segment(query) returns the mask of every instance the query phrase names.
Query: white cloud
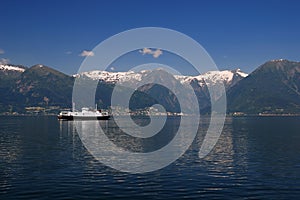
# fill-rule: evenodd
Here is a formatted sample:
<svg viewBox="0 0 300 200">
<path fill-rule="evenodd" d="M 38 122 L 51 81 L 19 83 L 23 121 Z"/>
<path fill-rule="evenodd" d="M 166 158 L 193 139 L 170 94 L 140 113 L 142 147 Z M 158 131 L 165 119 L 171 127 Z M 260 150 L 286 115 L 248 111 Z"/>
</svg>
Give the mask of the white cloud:
<svg viewBox="0 0 300 200">
<path fill-rule="evenodd" d="M 162 56 L 162 51 L 160 49 L 156 49 L 153 53 L 153 57 L 156 58 L 158 58 L 161 54 Z"/>
<path fill-rule="evenodd" d="M 66 51 L 65 54 L 70 55 L 72 54 L 72 51 Z"/>
<path fill-rule="evenodd" d="M 163 54 L 162 50 L 158 49 L 154 50 L 152 50 L 149 48 L 144 48 L 141 50 L 138 51 L 143 55 L 147 54 L 151 55 L 155 58 L 157 58 L 161 55 Z"/>
<path fill-rule="evenodd" d="M 114 71 L 115 69 L 115 67 L 110 67 L 110 70 Z"/>
<path fill-rule="evenodd" d="M 152 54 L 152 50 L 148 48 L 144 48 L 138 52 L 142 53 L 143 55 L 148 54 Z"/>
<path fill-rule="evenodd" d="M 6 52 L 4 50 L 0 48 L 0 54 L 4 54 Z"/>
<path fill-rule="evenodd" d="M 78 55 L 84 57 L 90 56 L 94 56 L 94 52 L 85 50 L 84 50 Z"/>
<path fill-rule="evenodd" d="M 0 60 L 0 64 L 5 65 L 5 64 L 9 64 L 10 62 L 10 60 L 6 58 L 1 58 Z"/>
</svg>

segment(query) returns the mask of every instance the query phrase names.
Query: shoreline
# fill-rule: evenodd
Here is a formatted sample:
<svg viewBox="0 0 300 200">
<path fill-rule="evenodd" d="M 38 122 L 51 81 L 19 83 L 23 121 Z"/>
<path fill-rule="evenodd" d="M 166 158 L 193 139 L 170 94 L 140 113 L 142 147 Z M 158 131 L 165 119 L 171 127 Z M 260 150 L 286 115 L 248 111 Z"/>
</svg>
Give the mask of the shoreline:
<svg viewBox="0 0 300 200">
<path fill-rule="evenodd" d="M 300 117 L 300 113 L 294 114 L 290 113 L 278 114 L 266 114 L 261 113 L 257 114 L 238 114 L 240 115 L 232 114 L 226 114 L 226 117 Z M 51 113 L 46 113 L 40 114 L 42 113 L 37 114 L 13 113 L 0 113 L 0 117 L 3 116 L 7 116 L 11 117 L 16 116 L 16 117 L 21 116 L 26 116 L 30 117 L 39 116 L 56 116 L 59 114 Z M 125 114 L 123 115 L 121 114 L 117 116 L 133 116 L 142 117 L 146 117 L 149 115 L 135 114 L 131 115 Z M 181 116 L 176 113 L 172 114 L 174 115 L 154 115 L 157 116 Z M 210 116 L 207 114 L 200 114 L 200 116 Z M 186 116 L 190 116 L 192 117 L 194 115 L 183 115 Z"/>
</svg>

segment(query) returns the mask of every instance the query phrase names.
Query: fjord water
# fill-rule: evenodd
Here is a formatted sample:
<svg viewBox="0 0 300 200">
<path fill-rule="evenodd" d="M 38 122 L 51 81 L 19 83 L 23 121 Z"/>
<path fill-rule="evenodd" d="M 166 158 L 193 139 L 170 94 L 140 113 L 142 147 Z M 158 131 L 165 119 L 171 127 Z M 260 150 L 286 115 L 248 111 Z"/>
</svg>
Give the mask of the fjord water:
<svg viewBox="0 0 300 200">
<path fill-rule="evenodd" d="M 222 134 L 217 144 L 211 153 L 203 159 L 198 159 L 198 153 L 205 128 L 200 127 L 199 133 L 194 142 L 185 154 L 175 162 L 167 167 L 160 170 L 143 174 L 132 174 L 120 172 L 105 166 L 92 157 L 83 145 L 77 133 L 73 122 L 59 121 L 54 117 L 0 117 L 0 199 L 183 199 L 199 199 L 203 198 L 214 199 L 239 199 L 243 198 L 264 199 L 295 199 L 300 197 L 300 117 L 249 117 L 227 118 Z M 135 145 L 132 139 L 122 136 L 112 120 L 105 122 L 100 122 L 111 140 L 137 151 L 139 145 Z M 173 131 L 180 118 L 171 118 L 165 130 L 162 138 L 146 145 L 154 150 L 160 147 L 173 137 Z M 209 120 L 204 120 L 200 126 L 208 126 Z M 140 118 L 136 121 L 142 122 L 147 119 Z"/>
</svg>

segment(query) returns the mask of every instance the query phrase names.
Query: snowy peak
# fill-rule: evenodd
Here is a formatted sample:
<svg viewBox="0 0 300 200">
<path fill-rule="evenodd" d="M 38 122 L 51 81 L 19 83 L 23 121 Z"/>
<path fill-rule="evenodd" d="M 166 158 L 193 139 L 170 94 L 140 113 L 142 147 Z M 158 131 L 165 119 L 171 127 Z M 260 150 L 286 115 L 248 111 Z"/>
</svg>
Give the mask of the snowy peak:
<svg viewBox="0 0 300 200">
<path fill-rule="evenodd" d="M 14 65 L 2 64 L 0 64 L 0 70 L 3 71 L 13 71 L 24 72 L 25 70 L 25 68 L 23 67 L 18 66 Z"/>
<path fill-rule="evenodd" d="M 232 86 L 239 81 L 249 75 L 245 73 L 240 70 L 241 69 L 235 69 L 237 70 L 232 70 L 214 71 L 210 71 L 200 75 L 196 76 L 174 76 L 183 84 L 189 84 L 193 81 L 197 81 L 198 82 L 200 86 L 211 84 L 218 84 L 222 83 L 224 84 L 226 88 L 228 88 Z"/>
<path fill-rule="evenodd" d="M 5 80 L 12 80 L 18 77 L 22 74 L 24 73 L 27 68 L 23 66 L 19 65 L 4 64 L 0 64 L 0 79 Z"/>
<path fill-rule="evenodd" d="M 227 82 L 231 82 L 233 80 L 234 76 L 239 76 L 243 78 L 244 78 L 249 75 L 243 72 L 239 69 L 235 69 L 237 70 L 232 70 L 214 71 L 210 71 L 202 75 L 199 76 L 205 80 L 209 80 L 215 82 L 216 82 L 220 80 Z"/>
<path fill-rule="evenodd" d="M 183 84 L 189 84 L 194 80 L 201 82 L 212 83 L 212 84 L 216 83 L 223 82 L 226 84 L 229 84 L 233 82 L 236 78 L 241 79 L 249 75 L 245 73 L 240 70 L 241 69 L 238 69 L 234 70 L 214 71 L 210 71 L 204 74 L 196 76 L 191 76 L 177 75 L 173 76 Z M 119 81 L 125 82 L 126 81 L 132 81 L 130 80 L 141 81 L 143 77 L 144 76 L 151 71 L 144 70 L 140 72 L 135 72 L 131 71 L 125 72 L 110 72 L 97 70 L 95 71 L 84 72 L 80 74 L 73 75 L 73 77 L 85 77 L 89 78 L 93 80 L 97 80 L 110 83 L 115 83 Z"/>
<path fill-rule="evenodd" d="M 234 72 L 244 78 L 248 76 L 248 74 L 244 72 L 243 72 L 239 69 L 238 69 Z"/>
<path fill-rule="evenodd" d="M 199 74 L 198 79 L 202 79 L 208 82 L 216 83 L 220 81 L 227 82 L 231 82 L 233 78 L 234 74 L 233 72 L 228 70 L 223 70 L 225 71 L 210 71 L 202 75 L 200 75 Z"/>
<path fill-rule="evenodd" d="M 111 72 L 96 70 L 94 71 L 84 72 L 80 74 L 76 74 L 72 76 L 75 77 L 85 77 L 89 78 L 93 80 L 97 80 L 105 82 L 114 83 L 118 82 L 120 80 L 139 80 L 140 82 L 142 74 L 140 73 L 136 73 L 132 71 L 124 72 Z"/>
<path fill-rule="evenodd" d="M 230 83 L 236 78 L 234 77 L 238 77 L 241 79 L 249 75 L 243 72 L 239 69 L 235 69 L 237 70 L 232 70 L 214 71 L 210 71 L 201 75 L 195 76 L 177 76 L 176 78 L 180 80 L 182 84 L 183 83 L 189 83 L 193 80 L 201 81 L 202 82 L 204 81 L 208 83 L 217 83 L 219 82 Z"/>
</svg>

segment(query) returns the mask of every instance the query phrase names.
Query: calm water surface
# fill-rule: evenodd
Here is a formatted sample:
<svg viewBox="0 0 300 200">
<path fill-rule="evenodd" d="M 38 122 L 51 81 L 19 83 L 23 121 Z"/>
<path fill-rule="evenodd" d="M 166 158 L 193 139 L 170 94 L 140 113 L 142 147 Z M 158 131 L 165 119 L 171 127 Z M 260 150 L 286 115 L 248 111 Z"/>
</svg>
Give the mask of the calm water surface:
<svg viewBox="0 0 300 200">
<path fill-rule="evenodd" d="M 186 153 L 174 163 L 163 169 L 153 172 L 142 174 L 131 174 L 119 172 L 100 163 L 85 149 L 77 133 L 73 122 L 59 121 L 54 117 L 0 117 L 0 199 L 143 199 L 199 199 L 203 198 L 214 199 L 239 199 L 243 198 L 258 199 L 300 199 L 300 117 L 265 117 L 227 118 L 223 132 L 217 144 L 211 153 L 203 159 L 198 159 L 198 153 L 208 121 L 204 120 L 195 141 Z M 171 118 L 160 137 L 147 142 L 134 140 L 121 133 L 112 120 L 101 123 L 110 139 L 119 145 L 132 151 L 149 151 L 157 149 L 164 145 L 173 138 L 180 118 Z M 137 119 L 137 123 L 142 123 L 148 119 Z"/>
</svg>

